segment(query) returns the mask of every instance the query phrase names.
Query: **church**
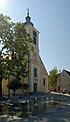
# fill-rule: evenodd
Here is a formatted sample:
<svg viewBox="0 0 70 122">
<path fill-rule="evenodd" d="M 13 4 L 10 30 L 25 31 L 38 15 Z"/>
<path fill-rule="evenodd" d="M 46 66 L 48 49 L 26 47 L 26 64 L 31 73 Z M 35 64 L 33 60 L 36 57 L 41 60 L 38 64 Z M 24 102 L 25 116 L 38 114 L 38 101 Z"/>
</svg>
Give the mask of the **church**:
<svg viewBox="0 0 70 122">
<path fill-rule="evenodd" d="M 47 92 L 48 88 L 48 74 L 46 69 L 41 58 L 39 54 L 39 31 L 35 28 L 33 23 L 31 21 L 31 17 L 29 15 L 29 10 L 28 8 L 26 19 L 25 17 L 26 20 L 24 24 L 25 28 L 27 32 L 28 34 L 29 32 L 31 39 L 32 37 L 33 42 L 33 46 L 34 48 L 33 52 L 30 52 L 30 54 L 29 59 L 30 57 L 29 61 L 30 59 L 29 68 L 29 83 L 30 87 L 29 91 L 36 92 L 40 91 L 41 92 Z"/>
<path fill-rule="evenodd" d="M 23 79 L 22 80 L 21 82 L 22 84 L 25 83 L 29 85 L 28 91 L 31 92 L 43 92 L 47 93 L 48 91 L 48 74 L 43 62 L 39 54 L 39 31 L 35 28 L 33 23 L 31 22 L 31 18 L 29 14 L 29 9 L 27 9 L 27 15 L 25 19 L 24 26 L 26 30 L 26 32 L 30 34 L 30 36 L 33 41 L 33 44 L 32 42 L 34 50 L 30 52 L 29 53 L 28 59 L 29 57 L 28 69 L 29 73 L 27 78 Z M 2 84 L 3 88 L 3 94 L 6 95 L 8 94 L 8 88 L 6 88 L 8 82 L 6 82 L 5 81 L 4 79 L 2 83 L 3 85 Z M 23 94 L 24 92 L 24 91 L 22 88 L 21 90 L 17 90 L 17 94 Z M 6 83 L 6 84 L 5 86 L 5 82 Z M 10 93 L 12 93 L 11 91 Z"/>
</svg>

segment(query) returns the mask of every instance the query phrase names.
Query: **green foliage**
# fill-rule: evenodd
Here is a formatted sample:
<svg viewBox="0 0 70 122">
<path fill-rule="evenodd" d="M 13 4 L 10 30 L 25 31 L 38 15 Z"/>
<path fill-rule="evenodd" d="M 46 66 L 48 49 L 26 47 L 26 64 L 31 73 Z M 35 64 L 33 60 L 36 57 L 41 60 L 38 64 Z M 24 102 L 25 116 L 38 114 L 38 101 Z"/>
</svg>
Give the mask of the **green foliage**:
<svg viewBox="0 0 70 122">
<path fill-rule="evenodd" d="M 18 89 L 21 89 L 22 87 L 22 85 L 20 81 L 16 78 L 14 79 L 8 83 L 7 87 L 12 90 L 13 90 L 14 94 L 16 93 L 14 92 Z"/>
<path fill-rule="evenodd" d="M 30 43 L 32 43 L 32 41 L 29 34 L 26 31 L 24 27 L 24 24 L 20 22 L 16 23 L 11 22 L 11 21 L 10 17 L 4 16 L 2 15 L 4 14 L 0 14 L 0 37 L 1 41 L 0 42 L 2 46 L 2 49 L 0 51 L 2 57 L 3 55 L 3 57 L 7 55 L 9 55 L 7 56 L 11 58 L 9 59 L 11 60 L 7 59 L 8 60 L 4 59 L 5 66 L 4 69 L 6 69 L 6 75 L 12 74 L 13 75 L 17 76 L 19 75 L 26 76 L 27 72 L 28 74 L 27 69 L 27 64 L 28 60 L 26 56 L 31 49 Z"/>
<path fill-rule="evenodd" d="M 59 76 L 57 68 L 52 69 L 49 73 L 48 80 L 49 86 L 51 90 L 55 90 L 56 88 L 57 77 Z"/>
<path fill-rule="evenodd" d="M 26 77 L 28 74 L 27 65 L 28 59 L 26 55 L 28 55 L 28 53 L 30 50 L 34 50 L 33 49 L 31 45 L 32 41 L 29 34 L 26 31 L 24 27 L 24 24 L 20 22 L 16 23 L 13 23 L 10 18 L 11 17 L 5 16 L 2 14 L 0 14 L 0 48 L 1 46 L 0 51 L 0 75 L 2 79 L 4 78 L 8 78 L 9 76 L 10 75 L 17 76 L 15 77 L 19 76 Z"/>
</svg>

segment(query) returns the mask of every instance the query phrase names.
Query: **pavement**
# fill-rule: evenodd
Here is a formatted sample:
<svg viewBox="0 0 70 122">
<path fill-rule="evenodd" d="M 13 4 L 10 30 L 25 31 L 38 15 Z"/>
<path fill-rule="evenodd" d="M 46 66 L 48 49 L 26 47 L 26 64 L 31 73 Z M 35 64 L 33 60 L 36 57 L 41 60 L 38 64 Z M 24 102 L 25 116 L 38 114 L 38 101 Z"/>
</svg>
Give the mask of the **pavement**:
<svg viewBox="0 0 70 122">
<path fill-rule="evenodd" d="M 29 115 L 30 116 L 22 117 L 23 118 L 15 116 L 11 117 L 13 116 L 0 115 L 0 122 L 70 122 L 70 96 L 58 94 L 53 93 L 50 95 L 48 96 L 53 96 L 54 99 L 58 98 L 56 99 L 59 100 L 57 99 L 61 100 L 61 103 L 59 103 L 48 110 L 45 111 L 33 116 Z M 64 103 L 66 104 L 63 104 Z"/>
</svg>

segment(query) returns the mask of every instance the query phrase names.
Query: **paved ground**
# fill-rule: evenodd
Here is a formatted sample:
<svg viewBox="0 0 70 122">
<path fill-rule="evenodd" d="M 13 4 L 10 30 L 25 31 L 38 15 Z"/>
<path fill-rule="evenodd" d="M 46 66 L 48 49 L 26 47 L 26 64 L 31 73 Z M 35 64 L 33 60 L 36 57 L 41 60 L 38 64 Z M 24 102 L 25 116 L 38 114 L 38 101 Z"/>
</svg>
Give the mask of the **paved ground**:
<svg viewBox="0 0 70 122">
<path fill-rule="evenodd" d="M 11 117 L 1 116 L 0 117 L 0 122 L 70 122 L 70 96 L 64 96 L 63 94 L 61 98 L 61 95 L 56 95 L 58 94 L 52 96 L 55 97 L 56 99 L 56 97 L 60 99 L 62 98 L 63 102 L 65 98 L 65 104 L 62 104 L 62 103 L 53 107 L 53 108 L 48 111 L 47 110 L 44 112 L 35 116 L 32 116 L 20 118 L 14 116 L 13 119 Z"/>
<path fill-rule="evenodd" d="M 58 106 L 55 107 L 57 108 L 54 108 L 51 110 L 47 112 L 47 111 L 44 113 L 40 114 L 37 116 L 31 116 L 27 118 L 24 118 L 20 121 L 23 122 L 70 122 L 70 106 L 66 106 L 62 105 L 64 106 L 60 105 Z"/>
</svg>

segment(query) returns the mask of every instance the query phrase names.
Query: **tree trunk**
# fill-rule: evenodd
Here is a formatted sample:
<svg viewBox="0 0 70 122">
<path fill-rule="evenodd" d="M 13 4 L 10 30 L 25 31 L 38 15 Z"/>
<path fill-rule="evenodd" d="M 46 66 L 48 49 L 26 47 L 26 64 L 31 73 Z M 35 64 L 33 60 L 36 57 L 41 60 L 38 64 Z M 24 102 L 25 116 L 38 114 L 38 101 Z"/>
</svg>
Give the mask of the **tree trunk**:
<svg viewBox="0 0 70 122">
<path fill-rule="evenodd" d="M 2 97 L 2 75 L 0 75 L 0 97 Z"/>
</svg>

